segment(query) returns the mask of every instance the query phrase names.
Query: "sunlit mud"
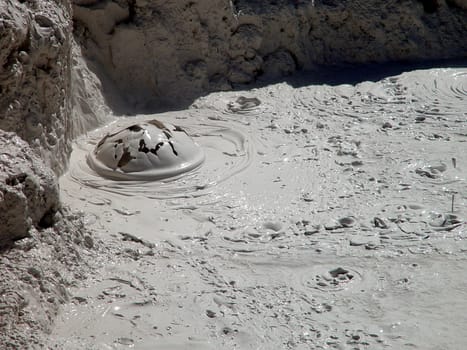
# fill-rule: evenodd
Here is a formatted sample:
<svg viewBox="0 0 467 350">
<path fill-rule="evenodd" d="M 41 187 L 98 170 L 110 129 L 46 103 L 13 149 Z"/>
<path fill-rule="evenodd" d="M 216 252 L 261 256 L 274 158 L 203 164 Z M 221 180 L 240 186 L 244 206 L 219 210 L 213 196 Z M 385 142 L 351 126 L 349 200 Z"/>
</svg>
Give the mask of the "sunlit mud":
<svg viewBox="0 0 467 350">
<path fill-rule="evenodd" d="M 52 335 L 51 347 L 73 349 L 425 349 L 462 349 L 466 343 L 467 281 L 465 277 L 467 239 L 467 70 L 463 68 L 413 70 L 374 82 L 363 80 L 356 84 L 311 84 L 298 80 L 245 91 L 214 93 L 196 100 L 189 110 L 153 115 L 117 118 L 115 124 L 128 125 L 154 119 L 183 128 L 203 152 L 205 162 L 196 168 L 159 181 L 123 181 L 104 178 L 90 168 L 85 158 L 107 131 L 106 127 L 76 141 L 68 174 L 61 178 L 62 200 L 70 206 L 83 210 L 95 235 L 108 244 L 108 254 L 96 258 L 96 273 L 87 286 L 73 289 L 72 301 L 64 310 Z"/>
</svg>

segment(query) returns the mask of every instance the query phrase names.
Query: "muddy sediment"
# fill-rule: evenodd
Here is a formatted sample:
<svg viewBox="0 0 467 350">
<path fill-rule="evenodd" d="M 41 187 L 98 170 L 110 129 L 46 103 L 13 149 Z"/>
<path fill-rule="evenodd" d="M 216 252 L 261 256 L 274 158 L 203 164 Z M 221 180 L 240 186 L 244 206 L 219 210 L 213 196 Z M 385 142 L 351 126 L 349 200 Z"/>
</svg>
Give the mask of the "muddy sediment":
<svg viewBox="0 0 467 350">
<path fill-rule="evenodd" d="M 70 290 L 75 297 L 60 316 L 50 341 L 52 348 L 93 349 L 129 346 L 139 349 L 149 348 L 336 349 L 374 349 L 411 347 L 416 349 L 461 348 L 466 339 L 462 330 L 466 282 L 459 278 L 465 263 L 467 199 L 464 189 L 467 175 L 465 165 L 467 72 L 465 68 L 416 69 L 373 81 L 364 80 L 351 84 L 315 84 L 298 77 L 286 82 L 243 91 L 213 93 L 196 100 L 188 110 L 118 118 L 114 125 L 157 118 L 164 123 L 178 123 L 206 151 L 206 162 L 195 171 L 165 182 L 109 181 L 91 170 L 85 159 L 96 143 L 114 124 L 78 139 L 70 163 L 70 172 L 61 178 L 65 204 L 84 209 L 93 232 L 111 249 L 120 246 L 119 251 L 93 278 L 87 286 Z"/>
</svg>

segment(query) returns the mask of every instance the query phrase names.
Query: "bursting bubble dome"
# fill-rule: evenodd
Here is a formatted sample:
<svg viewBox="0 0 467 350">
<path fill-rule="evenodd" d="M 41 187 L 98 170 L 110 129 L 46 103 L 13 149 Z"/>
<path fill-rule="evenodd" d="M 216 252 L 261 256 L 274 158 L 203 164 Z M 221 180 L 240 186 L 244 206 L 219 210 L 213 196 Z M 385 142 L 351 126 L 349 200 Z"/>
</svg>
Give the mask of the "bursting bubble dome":
<svg viewBox="0 0 467 350">
<path fill-rule="evenodd" d="M 134 124 L 107 134 L 97 144 L 93 151 L 88 154 L 87 160 L 90 167 L 100 175 L 107 178 L 119 180 L 139 180 L 150 181 L 173 177 L 197 168 L 203 163 L 205 157 L 203 151 L 199 145 L 193 141 L 183 128 L 154 119 Z"/>
</svg>

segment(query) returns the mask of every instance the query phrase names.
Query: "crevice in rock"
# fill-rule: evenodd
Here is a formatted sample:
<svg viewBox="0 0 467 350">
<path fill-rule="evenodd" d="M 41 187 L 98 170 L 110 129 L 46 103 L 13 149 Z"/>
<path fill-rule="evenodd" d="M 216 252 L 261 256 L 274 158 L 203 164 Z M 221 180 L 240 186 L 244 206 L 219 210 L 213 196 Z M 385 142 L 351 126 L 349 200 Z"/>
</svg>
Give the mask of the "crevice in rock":
<svg viewBox="0 0 467 350">
<path fill-rule="evenodd" d="M 27 175 L 26 173 L 22 173 L 20 174 L 12 175 L 5 180 L 5 183 L 10 186 L 15 186 L 19 184 L 24 183 L 27 177 Z"/>
<path fill-rule="evenodd" d="M 53 226 L 55 224 L 56 220 L 55 221 L 56 210 L 50 209 L 52 210 L 47 211 L 44 215 L 40 220 L 38 224 L 38 228 L 43 229 L 49 228 Z"/>
<path fill-rule="evenodd" d="M 424 10 L 424 12 L 428 14 L 432 14 L 436 12 L 440 6 L 439 0 L 417 0 L 422 3 Z"/>
<path fill-rule="evenodd" d="M 135 22 L 136 14 L 136 0 L 128 0 L 129 14 L 128 18 L 127 23 L 131 23 Z"/>
</svg>

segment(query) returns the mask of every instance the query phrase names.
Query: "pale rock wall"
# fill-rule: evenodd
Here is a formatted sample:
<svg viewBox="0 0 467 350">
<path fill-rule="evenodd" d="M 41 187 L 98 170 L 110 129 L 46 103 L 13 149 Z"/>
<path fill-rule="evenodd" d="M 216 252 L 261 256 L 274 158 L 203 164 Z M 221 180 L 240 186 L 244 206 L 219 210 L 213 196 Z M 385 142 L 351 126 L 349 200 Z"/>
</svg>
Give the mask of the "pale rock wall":
<svg viewBox="0 0 467 350">
<path fill-rule="evenodd" d="M 68 283 L 62 274 L 70 271 L 84 261 L 80 256 L 84 227 L 75 224 L 72 216 L 63 215 L 64 209 L 60 208 L 58 184 L 56 175 L 62 173 L 66 168 L 72 137 L 74 133 L 71 121 L 71 56 L 72 36 L 71 3 L 65 0 L 31 1 L 1 0 L 0 5 L 0 281 L 0 349 L 34 349 L 45 348 L 41 344 L 43 333 L 49 331 L 61 303 L 67 299 L 67 293 L 65 287 Z M 87 238 L 88 249 L 92 241 Z"/>
<path fill-rule="evenodd" d="M 59 208 L 59 192 L 55 175 L 37 156 L 27 143 L 13 133 L 0 130 L 0 239 L 0 246 L 28 236 L 31 226 L 39 228 L 46 228 L 53 225 L 55 214 Z"/>
<path fill-rule="evenodd" d="M 207 91 L 229 89 L 236 84 L 250 83 L 262 78 L 275 78 L 289 74 L 299 69 L 312 69 L 318 65 L 343 65 L 408 60 L 422 60 L 467 57 L 467 14 L 463 0 L 343 0 L 236 0 L 113 0 L 74 0 L 74 17 L 85 55 L 109 76 L 127 99 L 132 108 L 142 109 L 160 106 L 180 106 Z"/>
<path fill-rule="evenodd" d="M 0 5 L 0 129 L 14 132 L 27 142 L 56 173 L 62 172 L 66 165 L 70 150 L 70 75 L 71 63 L 70 56 L 72 27 L 70 2 L 64 1 L 24 1 L 4 0 Z"/>
<path fill-rule="evenodd" d="M 89 67 L 90 63 L 85 60 L 83 56 L 81 46 L 73 39 L 72 50 L 72 61 L 73 65 L 71 73 L 71 89 L 70 93 L 72 106 L 70 122 L 70 136 L 74 138 L 105 123 L 113 114 L 108 105 L 111 101 L 105 101 L 102 93 L 104 89 L 102 82 L 105 78 L 103 73 L 99 78 Z M 117 92 L 112 94 L 118 96 Z"/>
</svg>

